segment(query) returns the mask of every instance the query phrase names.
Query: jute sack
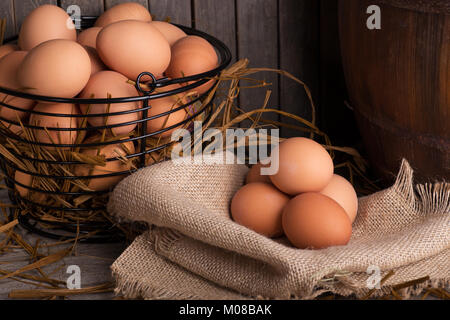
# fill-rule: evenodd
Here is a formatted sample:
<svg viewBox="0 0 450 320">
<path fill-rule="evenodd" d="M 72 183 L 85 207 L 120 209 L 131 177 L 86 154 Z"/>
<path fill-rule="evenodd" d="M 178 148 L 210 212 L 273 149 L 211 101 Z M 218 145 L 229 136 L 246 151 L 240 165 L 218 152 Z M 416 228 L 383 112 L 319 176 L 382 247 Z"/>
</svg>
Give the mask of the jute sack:
<svg viewBox="0 0 450 320">
<path fill-rule="evenodd" d="M 117 283 L 116 291 L 128 297 L 142 297 L 148 299 L 237 299 L 260 298 L 289 299 L 296 298 L 309 299 L 325 292 L 362 297 L 389 272 L 394 272 L 373 295 L 378 296 L 388 293 L 394 285 L 428 276 L 431 280 L 400 291 L 406 299 L 412 294 L 418 294 L 426 287 L 450 287 L 450 185 L 446 183 L 413 186 L 413 172 L 408 163 L 404 160 L 394 186 L 359 200 L 359 212 L 353 227 L 352 238 L 348 245 L 318 250 L 302 250 L 294 248 L 284 238 L 271 240 L 231 221 L 229 210 L 231 198 L 242 184 L 248 169 L 243 165 L 185 164 L 168 161 L 141 170 L 121 182 L 113 192 L 108 207 L 111 213 L 120 219 L 148 222 L 150 230 L 138 237 L 112 265 L 112 271 Z"/>
</svg>

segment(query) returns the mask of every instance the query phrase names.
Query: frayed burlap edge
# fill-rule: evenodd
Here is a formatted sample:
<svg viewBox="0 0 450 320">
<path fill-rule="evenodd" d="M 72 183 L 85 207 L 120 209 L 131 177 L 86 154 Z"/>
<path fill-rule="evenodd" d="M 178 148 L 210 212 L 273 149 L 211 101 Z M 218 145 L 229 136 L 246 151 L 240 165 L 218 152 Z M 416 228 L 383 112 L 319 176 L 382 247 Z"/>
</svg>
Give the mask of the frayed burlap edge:
<svg viewBox="0 0 450 320">
<path fill-rule="evenodd" d="M 358 299 L 367 298 L 369 294 L 371 298 L 380 298 L 384 296 L 392 294 L 392 290 L 396 287 L 392 285 L 385 285 L 371 292 L 370 289 L 354 286 L 350 277 L 348 276 L 343 277 L 336 277 L 334 284 L 330 285 L 325 284 L 323 280 L 319 281 L 324 284 L 321 286 L 319 285 L 308 298 L 314 299 L 315 298 L 322 294 L 327 293 L 337 294 L 344 297 L 354 296 Z M 410 299 L 413 297 L 417 297 L 424 293 L 429 288 L 439 289 L 440 288 L 450 290 L 450 278 L 445 278 L 443 279 L 438 279 L 428 280 L 421 283 L 397 290 L 397 293 L 404 299 Z"/>
<path fill-rule="evenodd" d="M 112 266 L 112 274 L 116 282 L 115 295 L 122 295 L 128 299 L 138 299 L 143 298 L 149 300 L 208 300 L 203 296 L 199 296 L 194 293 L 178 292 L 164 288 L 156 288 L 150 283 L 144 283 L 138 280 L 134 277 L 121 272 Z M 370 290 L 367 289 L 354 287 L 350 278 L 347 276 L 340 277 L 336 275 L 334 285 L 325 284 L 322 280 L 323 285 L 318 286 L 308 295 L 301 297 L 292 294 L 290 300 L 310 300 L 319 297 L 320 295 L 329 293 L 336 294 L 346 297 L 354 296 L 358 299 L 365 298 Z M 423 282 L 419 284 L 398 290 L 398 294 L 404 299 L 409 299 L 420 296 L 427 288 L 437 288 L 450 289 L 450 279 L 435 279 Z M 387 295 L 390 295 L 395 286 L 384 286 L 372 292 L 369 298 L 380 298 Z M 250 297 L 244 296 L 236 293 L 233 299 L 264 300 L 269 300 L 273 298 L 262 297 L 264 296 Z M 337 289 L 340 284 L 341 288 Z"/>
<path fill-rule="evenodd" d="M 202 299 L 194 294 L 190 295 L 183 293 L 175 292 L 165 289 L 157 289 L 153 288 L 150 284 L 145 285 L 129 277 L 124 276 L 119 274 L 120 273 L 113 272 L 113 275 L 116 281 L 116 287 L 114 291 L 116 295 L 122 295 L 128 299 L 138 299 L 143 298 L 146 300 L 197 300 Z"/>
<path fill-rule="evenodd" d="M 417 210 L 429 214 L 441 213 L 450 211 L 450 183 L 446 182 L 436 183 L 417 184 L 414 189 L 413 178 L 413 170 L 406 159 L 403 159 L 395 182 L 390 189 L 395 190 L 398 195 L 403 195 L 405 201 Z M 344 272 L 338 272 L 330 276 L 319 281 L 324 285 L 320 285 L 311 293 L 310 298 L 314 298 L 324 293 L 337 293 L 344 296 L 354 295 L 358 298 L 366 297 L 369 292 L 368 288 L 360 288 L 353 285 L 351 278 L 351 274 Z M 441 279 L 433 279 L 400 290 L 399 293 L 404 299 L 409 299 L 413 296 L 419 296 L 428 288 L 436 288 L 450 289 L 450 278 L 445 278 Z M 391 294 L 392 290 L 394 286 L 384 286 L 372 292 L 370 296 L 373 298 L 379 298 Z M 335 285 L 328 285 L 326 283 L 331 279 L 334 281 Z M 334 289 L 336 285 L 342 285 L 338 290 Z"/>
</svg>

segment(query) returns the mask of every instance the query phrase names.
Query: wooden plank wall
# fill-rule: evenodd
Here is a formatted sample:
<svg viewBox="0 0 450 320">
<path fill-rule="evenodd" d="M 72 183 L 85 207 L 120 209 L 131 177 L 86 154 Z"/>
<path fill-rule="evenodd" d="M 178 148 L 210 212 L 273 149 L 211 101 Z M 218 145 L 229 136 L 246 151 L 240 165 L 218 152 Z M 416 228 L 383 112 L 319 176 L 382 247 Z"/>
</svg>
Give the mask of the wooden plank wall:
<svg viewBox="0 0 450 320">
<path fill-rule="evenodd" d="M 133 0 L 145 5 L 158 20 L 164 20 L 168 18 L 173 22 L 194 27 L 212 34 L 226 43 L 232 51 L 234 59 L 249 58 L 252 67 L 266 67 L 286 70 L 307 83 L 311 90 L 318 110 L 318 122 L 324 130 L 330 129 L 337 138 L 342 135 L 340 129 L 343 121 L 348 121 L 348 110 L 344 108 L 345 88 L 340 64 L 339 45 L 337 31 L 336 0 L 156 0 Z M 128 0 L 1 0 L 0 4 L 0 17 L 8 17 L 7 36 L 16 35 L 24 18 L 35 7 L 45 3 L 57 4 L 64 8 L 73 4 L 80 5 L 83 15 L 97 15 L 114 5 Z M 290 80 L 271 73 L 264 73 L 257 77 L 273 84 L 269 107 L 284 110 L 310 119 L 311 115 L 310 105 L 306 95 L 301 87 Z M 244 110 L 261 107 L 264 99 L 265 89 L 242 90 L 240 105 Z M 290 123 L 291 121 L 277 115 L 270 115 L 265 118 Z M 282 136 L 290 136 L 299 134 L 293 130 L 283 129 Z"/>
</svg>

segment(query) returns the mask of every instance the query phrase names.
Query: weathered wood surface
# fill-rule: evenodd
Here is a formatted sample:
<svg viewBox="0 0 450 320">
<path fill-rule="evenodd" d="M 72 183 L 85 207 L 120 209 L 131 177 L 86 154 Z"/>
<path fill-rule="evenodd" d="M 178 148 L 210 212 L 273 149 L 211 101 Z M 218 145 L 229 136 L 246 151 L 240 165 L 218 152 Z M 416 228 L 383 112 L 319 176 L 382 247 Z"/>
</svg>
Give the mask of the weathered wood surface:
<svg viewBox="0 0 450 320">
<path fill-rule="evenodd" d="M 364 25 L 368 15 L 363 11 L 372 4 L 371 0 L 339 1 L 339 26 L 344 69 L 350 98 L 372 167 L 379 177 L 390 183 L 403 158 L 407 159 L 415 171 L 415 181 L 421 183 L 431 183 L 450 180 L 450 123 L 449 107 L 450 103 L 450 17 L 444 8 L 440 14 L 423 13 L 428 9 L 428 2 L 412 1 L 423 9 L 411 10 L 383 1 L 380 5 L 382 20 L 380 30 L 371 30 Z"/>
<path fill-rule="evenodd" d="M 253 1 L 238 1 L 236 13 L 237 25 L 237 44 L 239 57 L 247 57 L 250 61 L 250 67 L 278 68 L 279 63 L 278 48 L 278 13 L 277 2 L 272 0 L 255 0 Z M 264 102 L 266 92 L 268 88 L 259 88 L 253 89 L 241 90 L 240 103 L 243 110 L 248 111 L 262 107 Z M 272 84 L 272 91 L 268 107 L 276 109 L 279 109 L 278 89 L 279 79 L 279 75 L 272 73 L 265 73 L 252 76 L 252 77 Z M 277 121 L 280 117 L 276 114 L 266 114 L 263 118 Z M 242 86 L 254 85 L 254 83 L 242 82 Z"/>
<path fill-rule="evenodd" d="M 5 34 L 5 38 L 7 38 L 11 37 L 17 33 L 16 29 L 15 18 L 13 2 L 13 0 L 4 0 L 0 2 L 0 18 L 6 18 L 7 20 L 6 30 Z"/>
<path fill-rule="evenodd" d="M 135 2 L 139 3 L 147 8 L 148 8 L 148 1 L 146 0 L 105 0 L 105 9 L 107 9 L 118 4 L 128 2 Z"/>
<path fill-rule="evenodd" d="M 25 18 L 31 11 L 40 6 L 44 4 L 51 4 L 56 5 L 58 1 L 54 0 L 23 0 L 17 1 L 19 0 L 14 0 L 14 9 L 15 21 L 16 31 L 20 30 L 20 27 L 22 23 Z M 7 19 L 11 17 L 6 17 Z"/>
<path fill-rule="evenodd" d="M 236 43 L 237 38 L 236 31 L 236 9 L 234 0 L 211 1 L 209 0 L 194 0 L 194 14 L 195 18 L 194 22 L 195 28 L 206 32 L 214 36 L 224 42 L 229 48 L 233 56 L 233 61 L 236 61 L 237 55 L 238 55 Z"/>
<path fill-rule="evenodd" d="M 104 10 L 104 1 L 102 0 L 61 0 L 60 3 L 61 7 L 66 10 L 71 5 L 77 5 L 80 7 L 82 16 L 97 16 L 101 14 Z"/>
<path fill-rule="evenodd" d="M 165 20 L 170 19 L 171 22 L 191 27 L 193 18 L 192 13 L 191 0 L 150 0 L 150 10 L 153 16 L 154 15 L 156 20 Z"/>
<path fill-rule="evenodd" d="M 279 43 L 280 47 L 279 53 L 280 65 L 280 69 L 288 71 L 307 84 L 311 91 L 315 104 L 319 105 L 319 93 L 318 89 L 320 56 L 318 56 L 320 35 L 317 26 L 319 22 L 319 2 L 316 0 L 279 0 L 279 33 L 280 39 Z M 299 115 L 308 120 L 312 120 L 312 111 L 310 102 L 304 90 L 294 81 L 285 77 L 280 77 L 280 109 L 287 112 Z M 298 131 L 286 128 L 283 128 L 281 134 L 286 137 L 299 135 Z M 297 124 L 292 120 L 282 116 L 281 121 L 285 123 Z"/>
<path fill-rule="evenodd" d="M 67 273 L 67 268 L 72 265 L 76 265 L 80 267 L 81 275 L 81 288 L 85 288 L 102 284 L 108 282 L 114 282 L 110 270 L 110 266 L 119 255 L 123 252 L 126 247 L 126 243 L 115 243 L 113 244 L 77 244 L 72 256 L 68 256 L 61 261 L 42 268 L 42 271 L 46 273 L 50 278 L 66 282 L 70 274 Z M 0 254 L 0 270 L 14 271 L 30 263 L 28 254 L 22 249 L 16 249 L 5 254 Z M 40 289 L 36 286 L 19 282 L 13 279 L 4 279 L 0 281 L 0 300 L 7 299 L 11 290 L 21 290 Z M 55 242 L 53 240 L 47 239 L 32 234 L 17 226 L 15 230 L 30 244 L 34 245 L 39 238 L 40 247 L 45 244 L 50 244 Z M 116 296 L 112 291 L 106 293 L 90 294 L 70 296 L 67 299 L 111 299 Z M 49 254 L 70 247 L 67 244 L 62 246 L 56 247 L 43 248 L 38 251 L 44 254 Z M 6 190 L 0 191 L 0 201 L 7 204 L 9 201 Z M 38 276 L 39 272 L 35 271 L 32 273 L 27 273 Z M 0 241 L 4 239 L 4 234 L 0 234 Z"/>
<path fill-rule="evenodd" d="M 358 138 L 356 124 L 353 120 L 354 116 L 353 112 L 344 104 L 347 99 L 347 93 L 341 60 L 341 56 L 339 39 L 337 10 L 338 6 L 338 0 L 320 0 L 320 66 L 321 68 L 319 80 L 319 85 L 320 107 L 318 110 L 319 125 L 329 136 L 333 138 L 333 143 L 337 145 L 352 145 L 356 143 Z"/>
</svg>

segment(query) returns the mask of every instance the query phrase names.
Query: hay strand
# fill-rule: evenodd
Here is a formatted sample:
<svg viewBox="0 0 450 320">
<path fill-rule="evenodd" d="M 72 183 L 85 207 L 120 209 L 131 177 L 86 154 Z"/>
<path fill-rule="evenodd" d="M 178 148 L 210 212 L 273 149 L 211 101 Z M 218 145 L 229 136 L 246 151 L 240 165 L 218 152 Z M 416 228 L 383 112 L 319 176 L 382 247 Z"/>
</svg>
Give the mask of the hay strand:
<svg viewBox="0 0 450 320">
<path fill-rule="evenodd" d="M 65 289 L 61 288 L 57 289 L 48 289 L 26 290 L 12 290 L 9 294 L 9 298 L 16 299 L 32 299 L 41 298 L 60 297 L 64 297 L 85 294 L 91 294 L 109 292 L 113 292 L 114 287 L 113 283 L 108 282 L 100 285 L 79 289 Z"/>
<path fill-rule="evenodd" d="M 2 280 L 19 275 L 20 274 L 31 270 L 38 269 L 47 265 L 51 264 L 60 260 L 64 257 L 70 252 L 66 249 L 45 257 L 37 261 L 10 273 L 2 276 L 1 275 L 0 280 Z"/>
<path fill-rule="evenodd" d="M 391 277 L 396 273 L 392 270 L 386 274 L 381 280 L 379 284 L 380 286 L 380 287 Z M 370 296 L 378 289 L 374 288 L 372 289 L 370 289 L 368 293 L 362 299 L 362 300 L 366 300 L 370 298 Z"/>
<path fill-rule="evenodd" d="M 0 233 L 3 233 L 8 231 L 13 228 L 18 224 L 18 220 L 16 219 L 4 225 L 0 226 Z"/>
<path fill-rule="evenodd" d="M 3 45 L 5 35 L 6 31 L 6 26 L 7 22 L 6 18 L 4 18 L 0 20 L 0 45 Z"/>
</svg>

